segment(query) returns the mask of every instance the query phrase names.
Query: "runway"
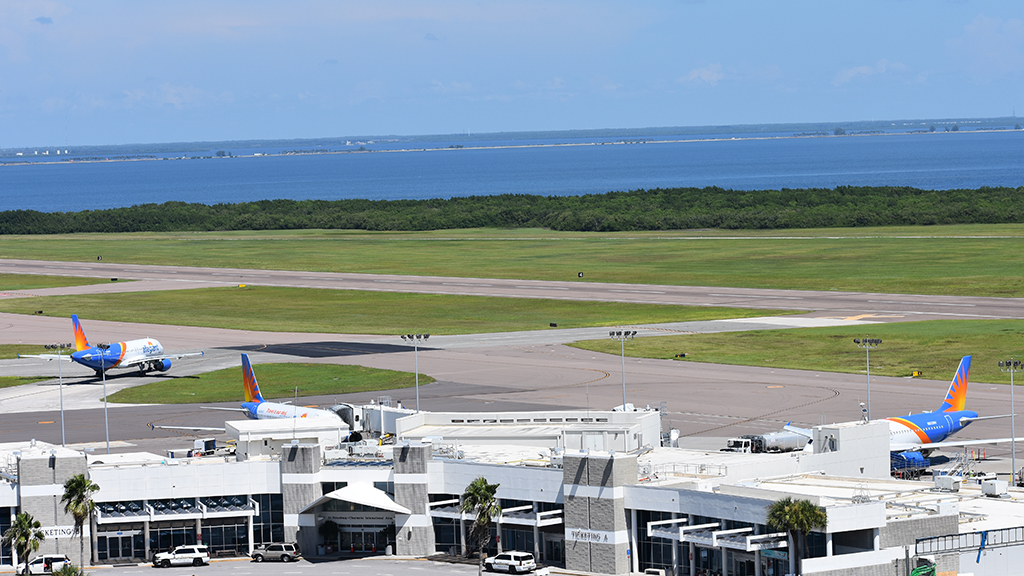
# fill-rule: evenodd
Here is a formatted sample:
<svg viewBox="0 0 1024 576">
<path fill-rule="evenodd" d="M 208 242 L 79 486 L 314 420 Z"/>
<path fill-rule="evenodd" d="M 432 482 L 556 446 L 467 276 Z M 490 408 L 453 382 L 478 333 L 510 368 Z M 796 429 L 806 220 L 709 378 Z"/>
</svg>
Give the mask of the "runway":
<svg viewBox="0 0 1024 576">
<path fill-rule="evenodd" d="M 622 403 L 623 375 L 621 357 L 574 349 L 563 344 L 577 340 L 607 337 L 607 328 L 433 337 L 419 350 L 419 370 L 438 381 L 420 387 L 420 408 L 429 411 L 501 411 L 559 409 L 606 409 Z M 725 437 L 776 430 L 788 422 L 810 425 L 859 419 L 867 395 L 866 376 L 698 363 L 685 361 L 626 358 L 626 399 L 635 405 L 665 407 L 665 427 L 679 429 L 683 437 Z M 238 365 L 240 351 L 249 351 L 255 362 L 302 362 L 352 364 L 412 372 L 414 352 L 396 336 L 260 332 L 88 320 L 89 337 L 99 341 L 150 336 L 159 339 L 168 351 L 206 350 L 203 360 L 179 360 L 167 375 L 116 375 L 107 379 L 108 392 L 145 382 L 166 381 L 168 385 L 197 373 Z M 791 309 L 813 302 L 823 305 L 803 315 L 708 322 L 634 326 L 639 336 L 821 325 L 845 325 L 930 318 L 983 317 L 998 310 L 1006 317 L 1024 316 L 1024 307 L 1019 300 L 951 298 L 900 295 L 884 310 L 869 307 L 891 296 L 867 294 L 794 292 L 643 286 L 648 290 L 683 300 L 718 305 L 752 304 Z M 119 451 L 178 446 L 177 433 L 149 429 L 148 424 L 222 426 L 226 414 L 195 405 L 123 406 L 110 404 L 110 436 Z M 0 443 L 31 438 L 60 443 L 60 418 L 56 380 L 0 391 Z M 130 272 L 147 277 L 138 282 L 28 291 L 32 293 L 90 290 L 98 291 L 236 283 L 248 270 L 225 281 L 222 270 L 76 264 L 80 269 L 60 271 L 74 276 L 115 270 L 120 279 Z M 75 442 L 98 442 L 104 439 L 101 385 L 90 370 L 67 363 L 64 372 L 70 385 L 63 387 L 67 436 Z M 937 409 L 949 385 L 945 374 L 934 380 L 871 377 L 872 416 L 881 417 Z M 458 279 L 322 274 L 324 287 L 340 289 L 397 288 L 389 280 L 400 279 L 420 285 L 401 284 L 400 291 L 480 290 Z M 0 343 L 49 342 L 70 336 L 69 319 L 0 314 Z M 474 280 L 493 284 L 503 296 L 555 292 L 569 284 L 561 296 L 620 301 L 623 285 Z M 969 406 L 983 415 L 1007 413 L 1009 386 L 971 383 Z M 330 405 L 340 401 L 364 403 L 384 394 L 415 408 L 414 389 L 301 398 L 303 404 Z M 57 374 L 55 363 L 24 359 L 0 361 L 0 375 Z M 959 438 L 1009 437 L 1009 420 L 976 421 Z M 275 285 L 294 285 L 308 273 L 260 271 L 262 280 L 245 277 L 245 283 L 283 282 Z M 18 273 L 39 273 L 36 263 L 17 268 Z M 990 457 L 1008 453 L 1008 447 L 988 449 Z M 11 261 L 2 261 L 0 271 L 10 272 Z M 181 281 L 158 277 L 180 275 Z"/>
<path fill-rule="evenodd" d="M 19 260 L 0 260 L 0 273 L 116 278 L 119 282 L 77 287 L 37 289 L 0 294 L 0 298 L 66 294 L 78 294 L 179 289 L 238 285 L 268 286 L 523 298 L 676 305 L 783 309 L 839 316 L 871 315 L 892 317 L 890 321 L 965 318 L 1024 318 L 1024 299 L 941 296 L 825 291 L 778 290 L 689 286 L 620 284 L 577 281 L 543 281 L 449 277 L 305 272 L 295 271 L 132 265 L 98 262 L 62 262 Z"/>
</svg>

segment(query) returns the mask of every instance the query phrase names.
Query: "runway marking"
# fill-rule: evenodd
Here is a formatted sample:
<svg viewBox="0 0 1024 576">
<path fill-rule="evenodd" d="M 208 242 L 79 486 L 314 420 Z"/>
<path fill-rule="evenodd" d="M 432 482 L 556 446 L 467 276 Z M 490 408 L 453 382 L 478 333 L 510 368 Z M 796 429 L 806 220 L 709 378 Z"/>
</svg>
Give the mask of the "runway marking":
<svg viewBox="0 0 1024 576">
<path fill-rule="evenodd" d="M 53 424 L 56 422 L 52 421 L 39 421 L 38 424 Z"/>
<path fill-rule="evenodd" d="M 610 292 L 636 293 L 657 294 L 664 294 L 667 292 L 662 291 L 640 290 L 633 290 L 615 289 L 611 289 Z"/>
<path fill-rule="evenodd" d="M 896 301 L 869 300 L 868 303 L 881 303 L 900 304 L 923 305 L 940 306 L 963 307 L 973 307 L 976 305 L 970 304 L 948 303 L 926 302 L 897 301 Z"/>
<path fill-rule="evenodd" d="M 375 280 L 372 282 L 379 283 L 394 283 L 413 284 L 417 284 L 421 283 L 417 281 L 397 280 Z"/>
<path fill-rule="evenodd" d="M 445 282 L 441 285 L 458 286 L 484 287 L 489 287 L 494 286 L 491 284 L 485 284 L 463 283 L 459 283 Z"/>
<path fill-rule="evenodd" d="M 556 287 L 534 286 L 524 286 L 518 285 L 514 288 L 528 289 L 549 290 L 564 290 L 568 292 L 569 288 L 563 287 Z"/>
<path fill-rule="evenodd" d="M 769 386 L 766 387 L 770 389 L 785 388 L 785 386 L 779 385 L 771 385 Z"/>
<path fill-rule="evenodd" d="M 805 298 L 800 297 L 774 296 L 743 295 L 721 294 L 709 293 L 708 296 L 721 297 L 743 298 L 762 299 L 780 299 L 801 300 Z"/>
</svg>

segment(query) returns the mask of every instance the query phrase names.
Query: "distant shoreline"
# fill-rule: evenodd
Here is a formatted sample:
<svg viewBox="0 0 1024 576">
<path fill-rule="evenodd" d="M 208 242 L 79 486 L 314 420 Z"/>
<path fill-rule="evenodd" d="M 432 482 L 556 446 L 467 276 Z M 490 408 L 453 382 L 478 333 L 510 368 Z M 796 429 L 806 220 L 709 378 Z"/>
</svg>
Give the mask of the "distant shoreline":
<svg viewBox="0 0 1024 576">
<path fill-rule="evenodd" d="M 992 128 L 967 130 L 930 132 L 923 130 L 907 132 L 884 132 L 837 134 L 796 134 L 785 136 L 762 136 L 752 135 L 739 137 L 664 139 L 657 140 L 641 137 L 629 140 L 598 142 L 575 142 L 495 145 L 488 146 L 456 145 L 434 148 L 412 147 L 396 149 L 371 149 L 273 152 L 238 155 L 230 154 L 223 156 L 167 156 L 163 157 L 59 159 L 33 161 L 29 160 L 17 160 L 7 161 L 0 159 L 0 167 L 43 165 L 66 165 L 123 162 L 167 161 L 182 160 L 224 160 L 228 159 L 349 154 L 405 153 L 426 152 L 452 152 L 472 150 L 529 149 L 592 146 L 613 146 L 710 142 L 755 141 L 824 138 L 840 138 L 919 135 L 953 135 L 1002 132 L 1018 132 L 1016 128 Z"/>
</svg>

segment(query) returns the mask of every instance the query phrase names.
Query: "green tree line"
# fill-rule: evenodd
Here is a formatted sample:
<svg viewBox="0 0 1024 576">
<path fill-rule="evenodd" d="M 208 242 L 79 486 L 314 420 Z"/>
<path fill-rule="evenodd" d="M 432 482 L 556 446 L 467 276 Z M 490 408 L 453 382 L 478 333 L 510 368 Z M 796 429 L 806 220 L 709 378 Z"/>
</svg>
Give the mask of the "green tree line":
<svg viewBox="0 0 1024 576">
<path fill-rule="evenodd" d="M 485 227 L 502 228 L 545 228 L 564 231 L 624 231 L 714 228 L 723 229 L 774 229 L 1024 222 L 1024 187 L 934 191 L 903 187 L 841 187 L 832 189 L 728 190 L 715 187 L 642 190 L 575 196 L 545 196 L 514 194 L 421 200 L 264 200 L 246 203 L 209 205 L 171 202 L 110 209 L 52 213 L 27 210 L 0 211 L 0 234 L 48 234 L 93 232 L 148 232 L 302 229 L 356 229 L 378 231 L 415 231 Z"/>
</svg>

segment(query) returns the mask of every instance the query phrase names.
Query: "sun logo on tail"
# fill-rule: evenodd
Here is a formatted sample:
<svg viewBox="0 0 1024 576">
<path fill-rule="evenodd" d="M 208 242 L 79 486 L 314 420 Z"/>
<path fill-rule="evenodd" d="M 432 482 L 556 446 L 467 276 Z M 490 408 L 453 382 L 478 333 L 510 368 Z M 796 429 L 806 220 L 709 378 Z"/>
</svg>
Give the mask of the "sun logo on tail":
<svg viewBox="0 0 1024 576">
<path fill-rule="evenodd" d="M 944 402 L 939 410 L 941 412 L 946 412 L 961 411 L 965 410 L 971 360 L 972 356 L 964 356 L 961 361 L 956 373 L 952 381 Z"/>
</svg>

